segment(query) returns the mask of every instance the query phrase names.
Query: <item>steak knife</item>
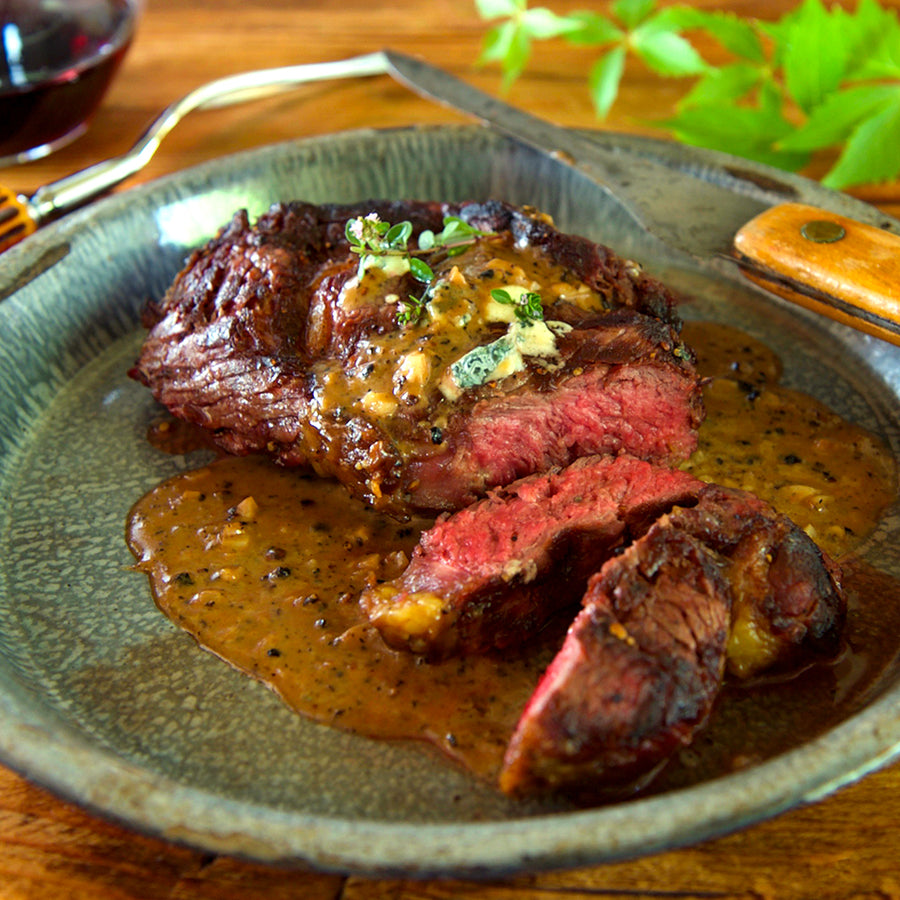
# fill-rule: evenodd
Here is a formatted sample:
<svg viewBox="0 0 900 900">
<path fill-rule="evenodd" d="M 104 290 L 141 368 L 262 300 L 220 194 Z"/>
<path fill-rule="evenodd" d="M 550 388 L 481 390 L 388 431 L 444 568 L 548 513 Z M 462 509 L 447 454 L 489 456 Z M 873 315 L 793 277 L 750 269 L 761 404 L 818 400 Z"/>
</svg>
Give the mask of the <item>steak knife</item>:
<svg viewBox="0 0 900 900">
<path fill-rule="evenodd" d="M 386 49 L 383 53 L 389 75 L 422 96 L 473 116 L 502 133 L 580 171 L 613 197 L 640 227 L 676 251 L 704 260 L 728 258 L 756 285 L 811 310 L 900 346 L 900 236 L 886 229 L 801 203 L 781 202 L 749 182 L 723 186 L 688 170 L 647 157 L 621 154 L 587 134 L 560 127 L 499 100 L 448 73 L 418 59 Z"/>
</svg>

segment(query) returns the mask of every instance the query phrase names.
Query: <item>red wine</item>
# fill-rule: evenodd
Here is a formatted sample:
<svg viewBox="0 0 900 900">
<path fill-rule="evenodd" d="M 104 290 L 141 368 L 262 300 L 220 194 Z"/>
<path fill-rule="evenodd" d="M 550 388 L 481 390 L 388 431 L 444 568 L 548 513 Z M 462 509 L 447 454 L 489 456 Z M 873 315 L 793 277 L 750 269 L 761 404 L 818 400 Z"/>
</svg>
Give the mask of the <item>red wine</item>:
<svg viewBox="0 0 900 900">
<path fill-rule="evenodd" d="M 80 133 L 99 104 L 132 39 L 136 9 L 132 0 L 10 0 L 0 0 L 0 163 L 41 156 Z"/>
</svg>

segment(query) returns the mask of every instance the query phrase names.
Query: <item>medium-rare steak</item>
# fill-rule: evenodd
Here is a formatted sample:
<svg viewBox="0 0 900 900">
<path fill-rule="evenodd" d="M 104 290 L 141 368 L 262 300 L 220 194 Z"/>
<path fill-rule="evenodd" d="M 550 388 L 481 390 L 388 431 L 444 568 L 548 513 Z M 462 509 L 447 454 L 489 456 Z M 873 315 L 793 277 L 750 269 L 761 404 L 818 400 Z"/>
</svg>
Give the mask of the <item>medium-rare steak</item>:
<svg viewBox="0 0 900 900">
<path fill-rule="evenodd" d="M 501 778 L 502 789 L 513 794 L 564 788 L 579 792 L 631 780 L 650 772 L 680 747 L 686 745 L 706 719 L 720 687 L 725 664 L 741 679 L 773 666 L 795 664 L 809 653 L 835 652 L 845 609 L 835 566 L 796 525 L 757 498 L 740 491 L 705 484 L 691 508 L 678 508 L 663 516 L 625 552 L 607 562 L 590 580 L 582 609 L 526 707 L 508 746 Z"/>
<path fill-rule="evenodd" d="M 501 204 L 371 203 L 348 206 L 276 205 L 252 227 L 243 212 L 204 248 L 194 253 L 163 299 L 146 311 L 150 330 L 132 373 L 176 416 L 206 428 L 222 448 L 232 453 L 266 453 L 285 465 L 307 465 L 346 484 L 353 494 L 395 514 L 460 508 L 493 486 L 591 454 L 624 452 L 658 461 L 681 460 L 693 450 L 703 407 L 691 355 L 679 342 L 673 296 L 658 282 L 602 246 L 557 231 L 543 215 Z M 393 257 L 363 263 L 344 229 L 347 221 L 411 222 L 409 241 L 424 231 L 437 232 L 449 215 L 477 229 L 467 245 L 428 253 L 429 282 Z"/>
<path fill-rule="evenodd" d="M 562 787 L 589 793 L 599 786 L 631 784 L 689 742 L 705 720 L 722 683 L 732 595 L 715 553 L 691 536 L 675 529 L 655 527 L 643 538 L 606 564 L 600 575 L 592 579 L 581 610 L 569 630 L 562 649 L 551 663 L 524 711 L 506 753 L 499 786 L 508 793 L 519 794 Z"/>
<path fill-rule="evenodd" d="M 436 659 L 453 654 L 477 653 L 523 642 L 557 613 L 576 607 L 589 578 L 612 553 L 646 530 L 656 518 L 680 503 L 694 503 L 703 483 L 685 472 L 656 466 L 630 456 L 582 458 L 567 468 L 529 477 L 491 492 L 488 497 L 450 516 L 443 516 L 422 536 L 405 571 L 398 579 L 367 589 L 360 598 L 361 606 L 389 644 Z"/>
</svg>

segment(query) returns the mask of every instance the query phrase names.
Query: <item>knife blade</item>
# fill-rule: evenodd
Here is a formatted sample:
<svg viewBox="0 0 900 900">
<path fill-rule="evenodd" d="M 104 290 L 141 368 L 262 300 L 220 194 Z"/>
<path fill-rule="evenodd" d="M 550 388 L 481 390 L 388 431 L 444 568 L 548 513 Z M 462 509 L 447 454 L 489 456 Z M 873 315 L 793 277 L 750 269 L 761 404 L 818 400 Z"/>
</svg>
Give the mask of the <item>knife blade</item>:
<svg viewBox="0 0 900 900">
<path fill-rule="evenodd" d="M 582 132 L 560 127 L 495 98 L 440 68 L 401 53 L 384 50 L 387 71 L 394 79 L 422 96 L 471 115 L 492 128 L 575 169 L 600 186 L 641 228 L 677 252 L 703 260 L 729 258 L 753 283 L 778 296 L 900 346 L 900 236 L 885 229 L 796 202 L 750 183 L 718 184 L 699 174 L 649 157 L 623 154 Z"/>
</svg>

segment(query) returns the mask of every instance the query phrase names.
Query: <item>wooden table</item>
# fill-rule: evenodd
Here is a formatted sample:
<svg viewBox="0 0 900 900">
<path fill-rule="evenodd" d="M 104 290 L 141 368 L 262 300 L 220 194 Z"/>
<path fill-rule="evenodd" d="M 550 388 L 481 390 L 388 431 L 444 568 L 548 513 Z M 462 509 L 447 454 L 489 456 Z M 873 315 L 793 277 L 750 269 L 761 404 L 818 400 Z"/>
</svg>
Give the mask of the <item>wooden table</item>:
<svg viewBox="0 0 900 900">
<path fill-rule="evenodd" d="M 517 900 L 587 897 L 686 898 L 900 898 L 900 765 L 896 764 L 818 804 L 699 846 L 633 861 L 570 872 L 526 876 L 489 884 L 384 881 L 280 871 L 201 853 L 138 836 L 65 804 L 0 767 L 0 900 L 123 900 L 340 898 L 344 900 L 470 898 Z M 497 71 L 475 66 L 484 27 L 470 0 L 343 0 L 339 3 L 291 0 L 149 0 L 137 40 L 89 133 L 47 160 L 0 172 L 0 182 L 22 193 L 128 147 L 158 110 L 206 80 L 247 69 L 342 58 L 390 46 L 423 56 L 494 93 L 500 89 Z M 196 114 L 177 128 L 134 184 L 214 157 L 271 142 L 357 127 L 465 120 L 425 102 L 387 80 L 319 84 L 249 106 Z M 567 126 L 596 126 L 584 84 L 592 55 L 556 44 L 540 46 L 526 76 L 513 89 L 508 99 Z M 605 126 L 622 131 L 649 131 L 636 123 L 669 114 L 681 88 L 657 81 L 635 66 L 629 71 L 622 100 Z M 792 5 L 785 0 L 705 0 L 699 4 L 772 19 Z M 894 215 L 900 215 L 900 187 L 895 184 L 856 192 Z M 589 5 L 553 3 L 556 10 Z"/>
</svg>

